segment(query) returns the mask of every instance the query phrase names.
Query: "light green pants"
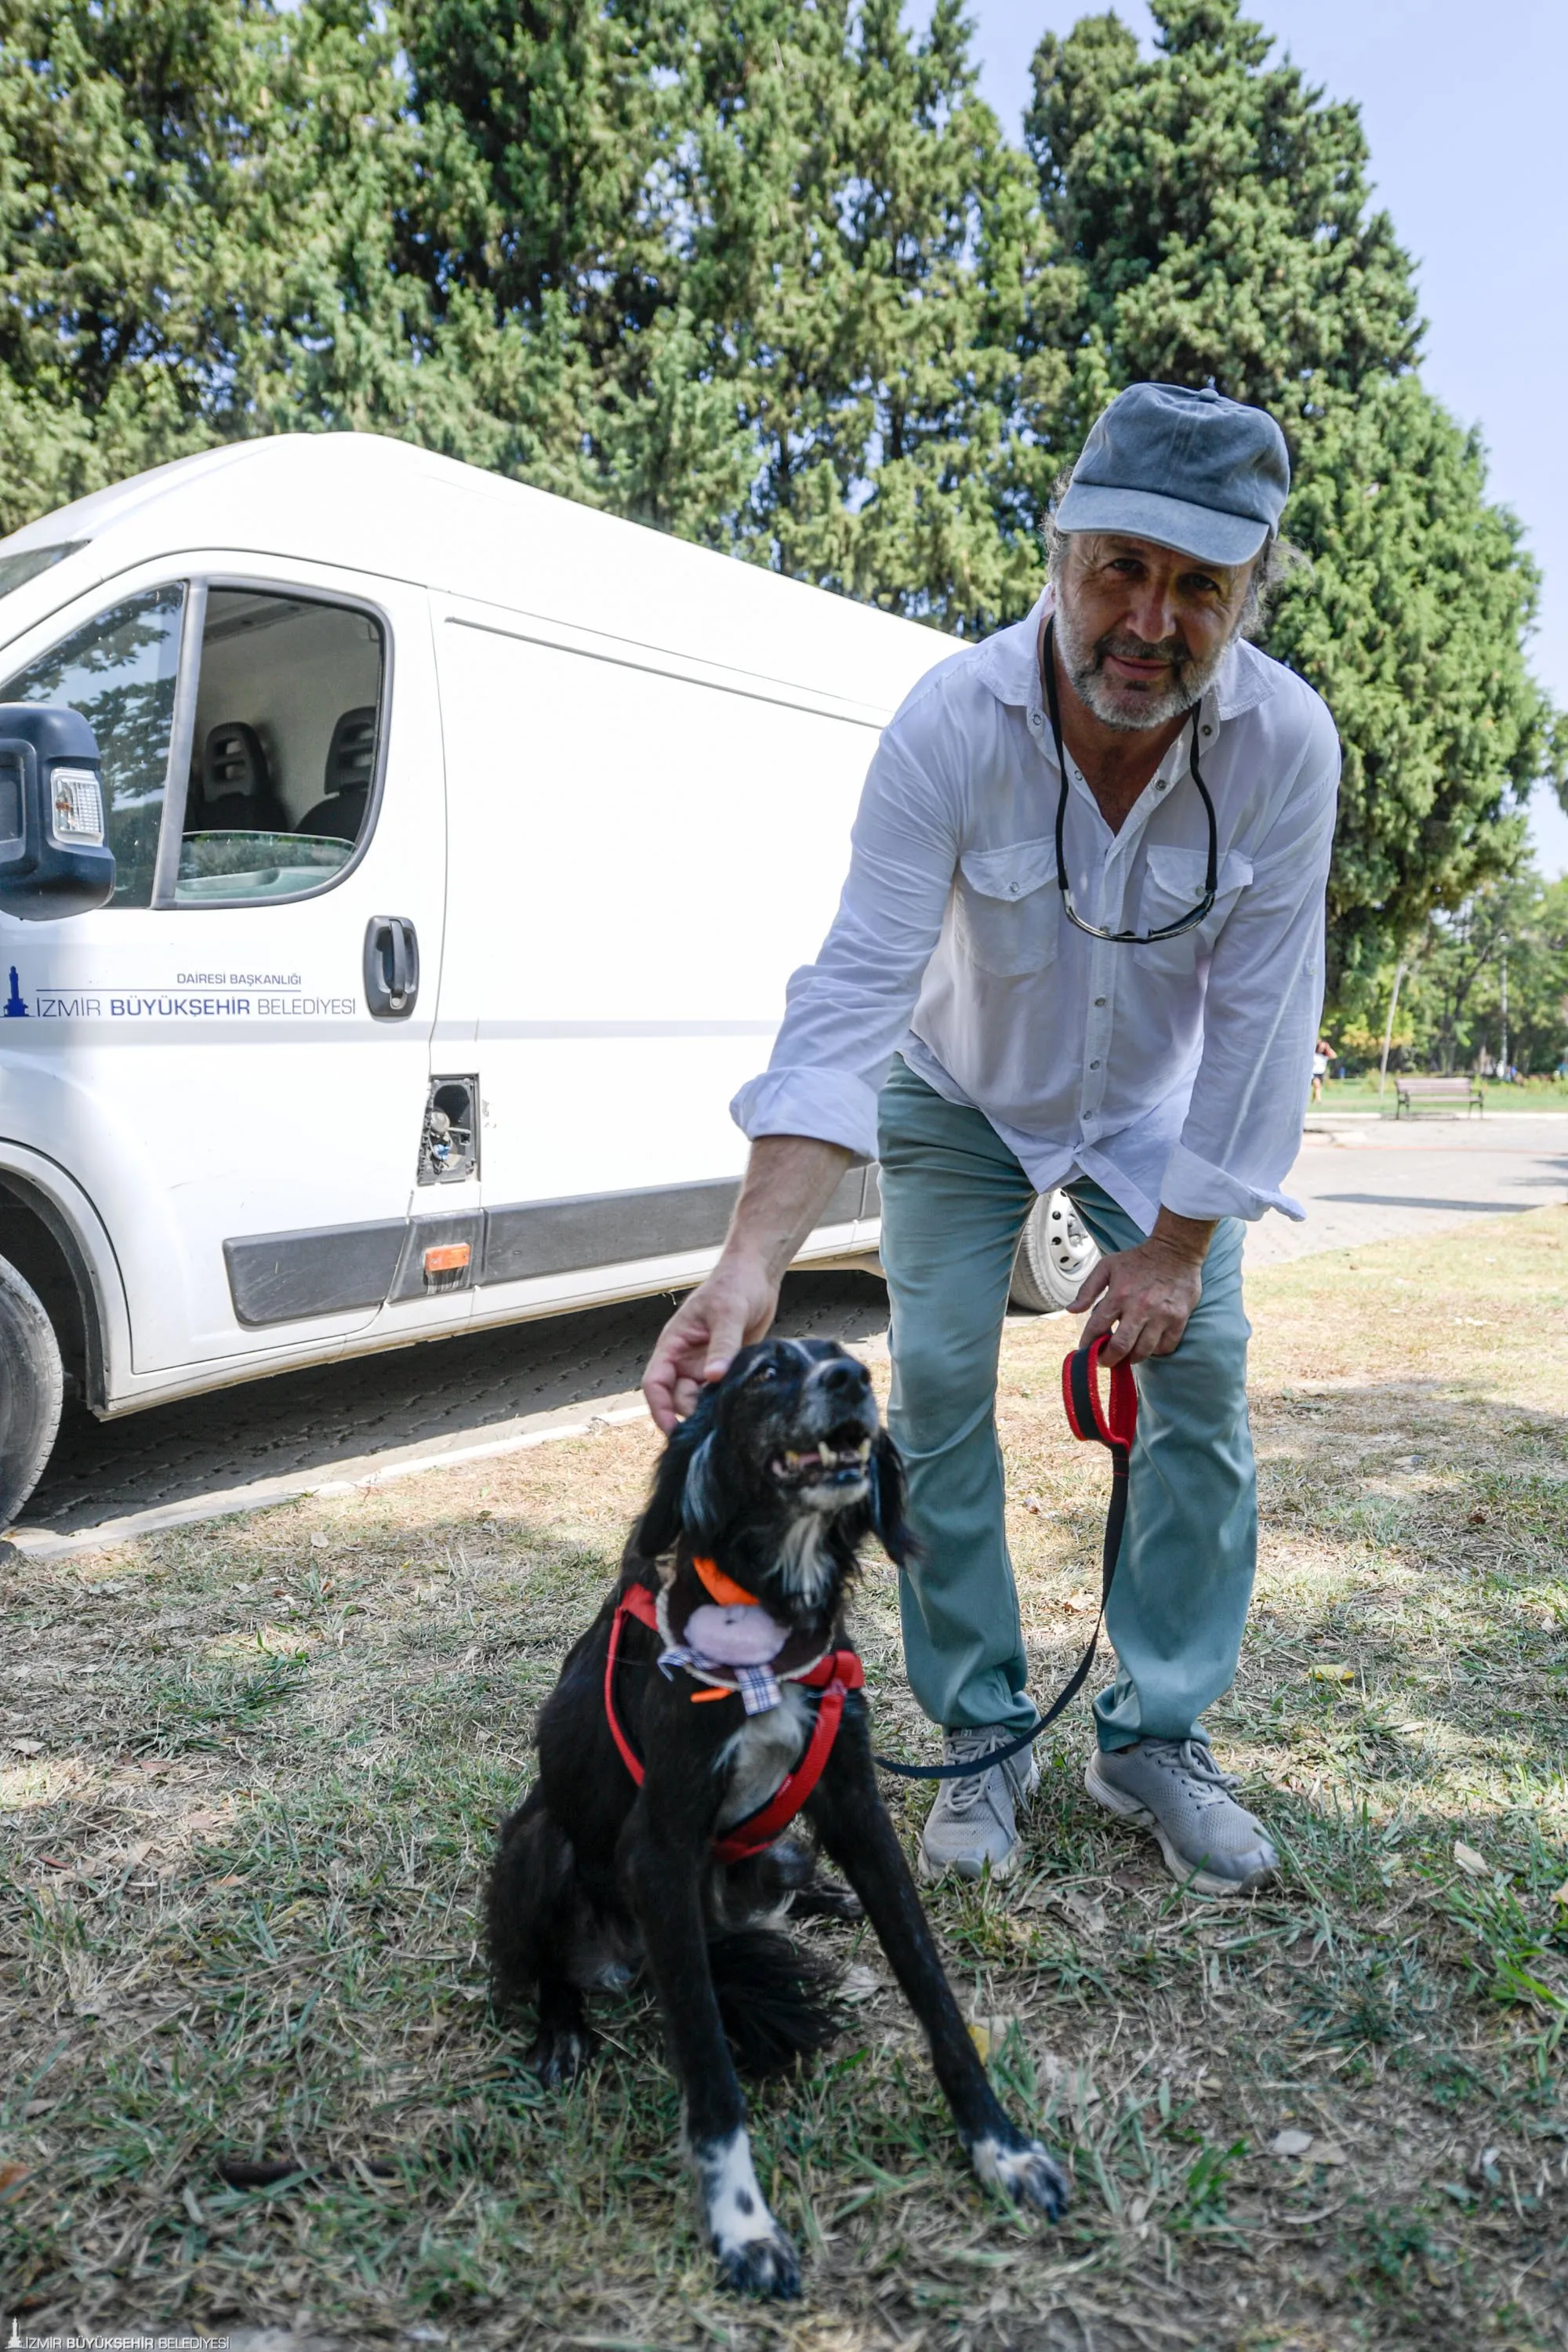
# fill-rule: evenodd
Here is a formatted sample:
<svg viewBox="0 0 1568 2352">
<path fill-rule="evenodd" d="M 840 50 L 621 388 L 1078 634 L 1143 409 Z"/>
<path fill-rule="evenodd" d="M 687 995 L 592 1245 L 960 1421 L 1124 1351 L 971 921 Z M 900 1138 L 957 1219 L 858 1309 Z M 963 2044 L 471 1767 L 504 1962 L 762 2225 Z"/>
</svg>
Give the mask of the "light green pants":
<svg viewBox="0 0 1568 2352">
<path fill-rule="evenodd" d="M 901 1580 L 903 1640 L 910 1688 L 931 1720 L 952 1728 L 996 1724 L 1025 1729 L 1035 1716 L 1004 1519 L 1004 1471 L 994 1416 L 999 1346 L 1016 1246 L 1036 1193 L 1022 1166 L 981 1112 L 949 1104 L 897 1059 L 880 1101 L 882 1256 L 890 1292 L 893 1380 L 889 1424 L 909 1468 L 910 1519 L 923 1555 Z M 1113 1684 L 1094 1701 L 1100 1745 L 1111 1750 L 1148 1737 L 1184 1738 L 1234 1677 L 1256 1566 L 1256 1476 L 1244 1391 L 1248 1327 L 1241 1300 L 1242 1223 L 1227 1219 L 1218 1226 L 1205 1267 L 1201 1299 L 1174 1353 L 1138 1366 L 1139 1426 L 1131 1463 L 1128 1517 L 1107 1620 L 1120 1665 Z M 1145 1236 L 1098 1184 L 1079 1180 L 1068 1187 L 1083 1221 L 1103 1250 L 1125 1249 Z"/>
</svg>

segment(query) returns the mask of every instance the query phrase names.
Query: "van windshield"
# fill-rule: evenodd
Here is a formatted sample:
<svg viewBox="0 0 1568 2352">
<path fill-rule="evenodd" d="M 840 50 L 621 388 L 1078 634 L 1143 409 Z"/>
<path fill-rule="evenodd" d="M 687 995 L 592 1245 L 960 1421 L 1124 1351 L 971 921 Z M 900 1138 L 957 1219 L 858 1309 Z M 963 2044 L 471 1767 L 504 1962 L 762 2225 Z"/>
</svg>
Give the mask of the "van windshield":
<svg viewBox="0 0 1568 2352">
<path fill-rule="evenodd" d="M 6 595 L 83 548 L 89 541 L 76 541 L 38 548 L 0 556 L 0 597 Z"/>
<path fill-rule="evenodd" d="M 145 908 L 151 904 L 171 736 L 184 591 L 177 583 L 135 594 L 89 621 L 0 686 L 0 700 L 58 704 L 79 710 L 93 729 L 101 757 L 108 824 L 108 842 L 116 862 L 115 906 Z"/>
</svg>

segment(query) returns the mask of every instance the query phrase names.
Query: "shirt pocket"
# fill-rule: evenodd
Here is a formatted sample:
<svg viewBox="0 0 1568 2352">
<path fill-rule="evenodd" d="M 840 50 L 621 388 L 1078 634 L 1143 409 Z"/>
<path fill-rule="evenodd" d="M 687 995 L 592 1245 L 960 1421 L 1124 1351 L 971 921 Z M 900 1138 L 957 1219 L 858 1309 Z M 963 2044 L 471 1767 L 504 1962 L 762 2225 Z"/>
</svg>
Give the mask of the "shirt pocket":
<svg viewBox="0 0 1568 2352">
<path fill-rule="evenodd" d="M 1207 868 L 1206 852 L 1157 845 L 1148 847 L 1135 928 L 1147 933 L 1180 920 L 1200 903 L 1204 896 Z M 1218 860 L 1215 901 L 1202 923 L 1175 937 L 1133 948 L 1134 960 L 1150 970 L 1173 974 L 1194 971 L 1200 955 L 1206 961 L 1241 890 L 1253 880 L 1252 862 L 1237 853 L 1226 853 Z"/>
<path fill-rule="evenodd" d="M 962 855 L 954 889 L 953 931 L 956 947 L 976 967 L 994 976 L 1016 977 L 1046 968 L 1057 956 L 1060 919 L 1054 836 Z"/>
</svg>

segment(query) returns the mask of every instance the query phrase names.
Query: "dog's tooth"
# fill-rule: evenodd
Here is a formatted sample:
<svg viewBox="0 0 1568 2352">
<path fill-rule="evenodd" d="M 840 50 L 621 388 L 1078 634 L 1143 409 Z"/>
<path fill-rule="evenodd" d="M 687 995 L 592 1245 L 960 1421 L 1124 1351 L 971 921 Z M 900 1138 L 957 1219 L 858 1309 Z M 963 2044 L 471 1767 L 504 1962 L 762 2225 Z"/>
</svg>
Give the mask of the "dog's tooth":
<svg viewBox="0 0 1568 2352">
<path fill-rule="evenodd" d="M 869 1458 L 871 1451 L 871 1444 L 868 1439 L 862 1442 L 857 1449 L 857 1457 L 861 1464 L 866 1463 Z"/>
</svg>

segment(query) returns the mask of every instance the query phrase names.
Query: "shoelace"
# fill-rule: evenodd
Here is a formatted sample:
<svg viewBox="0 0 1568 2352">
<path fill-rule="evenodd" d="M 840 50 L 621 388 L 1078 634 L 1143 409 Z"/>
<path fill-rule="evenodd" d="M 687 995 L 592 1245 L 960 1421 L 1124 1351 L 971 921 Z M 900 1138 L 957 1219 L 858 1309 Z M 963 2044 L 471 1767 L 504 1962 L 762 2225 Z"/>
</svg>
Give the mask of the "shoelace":
<svg viewBox="0 0 1568 2352">
<path fill-rule="evenodd" d="M 987 1749 L 980 1752 L 974 1759 L 980 1768 L 973 1777 L 966 1776 L 950 1781 L 947 1785 L 947 1811 L 963 1813 L 972 1809 L 983 1795 L 990 1769 L 984 1759 L 991 1751 Z M 961 1743 L 955 1742 L 953 1760 L 966 1760 Z"/>
<path fill-rule="evenodd" d="M 1232 1797 L 1240 1785 L 1238 1778 L 1222 1771 L 1205 1742 L 1190 1738 L 1181 1741 L 1146 1740 L 1142 1745 L 1156 1758 L 1168 1758 L 1174 1768 L 1189 1781 L 1194 1801 L 1201 1809 Z"/>
</svg>

